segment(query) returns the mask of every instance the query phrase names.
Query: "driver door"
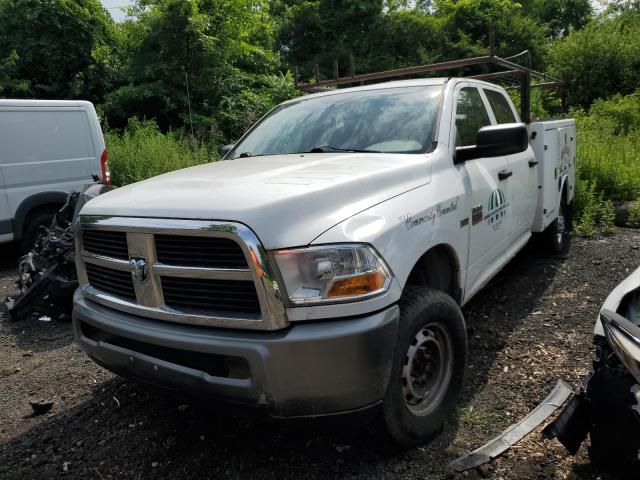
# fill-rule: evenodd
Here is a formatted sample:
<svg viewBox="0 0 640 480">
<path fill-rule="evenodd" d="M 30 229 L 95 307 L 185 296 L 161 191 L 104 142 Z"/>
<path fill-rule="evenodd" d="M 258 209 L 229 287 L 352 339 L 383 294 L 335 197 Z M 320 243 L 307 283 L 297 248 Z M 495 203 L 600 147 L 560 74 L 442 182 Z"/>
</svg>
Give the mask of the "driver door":
<svg viewBox="0 0 640 480">
<path fill-rule="evenodd" d="M 469 250 L 465 292 L 467 297 L 479 290 L 490 277 L 497 266 L 499 258 L 508 245 L 512 223 L 512 217 L 509 207 L 510 192 L 508 178 L 504 178 L 504 172 L 508 170 L 508 162 L 505 156 L 469 160 L 456 166 L 465 181 L 470 208 L 469 217 Z M 489 112 L 485 95 L 481 90 L 472 84 L 462 83 L 456 89 L 456 110 L 455 117 L 456 147 L 475 145 L 478 130 L 495 122 Z"/>
</svg>

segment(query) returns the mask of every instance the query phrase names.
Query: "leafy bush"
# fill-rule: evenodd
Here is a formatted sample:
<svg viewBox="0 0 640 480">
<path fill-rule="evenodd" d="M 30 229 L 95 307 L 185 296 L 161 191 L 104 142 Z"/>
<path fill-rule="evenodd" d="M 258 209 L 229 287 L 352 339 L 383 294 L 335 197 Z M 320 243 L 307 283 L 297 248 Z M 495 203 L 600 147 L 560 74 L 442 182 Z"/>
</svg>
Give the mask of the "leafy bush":
<svg viewBox="0 0 640 480">
<path fill-rule="evenodd" d="M 592 235 L 599 231 L 613 230 L 611 225 L 601 225 L 607 221 L 602 210 L 612 211 L 608 204 L 634 201 L 640 197 L 640 90 L 626 96 L 616 95 L 606 100 L 596 100 L 588 111 L 576 110 L 570 114 L 577 119 L 578 129 L 577 156 L 577 174 L 578 178 L 574 208 L 576 213 L 576 231 L 581 234 Z M 638 208 L 638 223 L 640 227 L 640 208 Z"/>
<path fill-rule="evenodd" d="M 587 107 L 598 98 L 605 98 L 618 93 L 629 94 L 638 88 L 638 77 L 640 73 L 640 64 L 637 60 L 640 56 L 640 10 L 632 8 L 616 14 L 607 10 L 594 19 L 584 29 L 571 31 L 567 36 L 551 45 L 548 52 L 547 62 L 549 73 L 566 81 L 569 104 Z"/>
<path fill-rule="evenodd" d="M 130 120 L 128 126 L 122 134 L 111 132 L 106 133 L 106 143 L 109 154 L 109 164 L 113 185 L 121 186 L 143 180 L 147 178 L 171 171 L 217 160 L 219 157 L 215 149 L 206 147 L 190 137 L 186 137 L 180 132 L 161 133 L 155 122 L 151 121 L 140 121 L 134 118 Z"/>
<path fill-rule="evenodd" d="M 627 226 L 635 228 L 640 228 L 640 200 L 635 201 L 630 203 L 628 207 L 628 216 L 626 224 Z"/>
<path fill-rule="evenodd" d="M 576 192 L 575 203 L 576 208 L 580 213 L 575 225 L 575 230 L 578 235 L 587 236 L 592 236 L 598 233 L 605 234 L 613 233 L 615 226 L 614 222 L 615 218 L 615 212 L 613 202 L 609 199 L 604 200 L 604 192 L 598 191 L 596 182 L 582 180 L 578 182 L 578 187 Z"/>
</svg>

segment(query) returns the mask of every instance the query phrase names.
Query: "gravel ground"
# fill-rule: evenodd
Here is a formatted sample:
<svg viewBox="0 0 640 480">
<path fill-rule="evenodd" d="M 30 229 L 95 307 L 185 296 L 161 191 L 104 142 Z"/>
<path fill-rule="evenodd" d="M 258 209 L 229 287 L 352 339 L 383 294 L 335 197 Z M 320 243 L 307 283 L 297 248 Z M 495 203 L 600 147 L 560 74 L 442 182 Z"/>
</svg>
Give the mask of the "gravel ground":
<svg viewBox="0 0 640 480">
<path fill-rule="evenodd" d="M 447 462 L 481 445 L 527 413 L 548 394 L 560 377 L 577 386 L 590 367 L 593 323 L 600 305 L 610 291 L 640 263 L 640 232 L 620 229 L 615 235 L 602 239 L 575 239 L 570 254 L 564 258 L 546 258 L 530 246 L 463 309 L 469 326 L 470 356 L 464 392 L 457 413 L 440 436 L 426 446 L 400 453 L 355 423 L 277 423 L 263 417 L 226 409 L 219 405 L 176 396 L 117 378 L 89 361 L 73 342 L 69 324 L 32 320 L 10 323 L 0 315 L 0 478 L 5 480 L 58 478 L 187 479 L 217 478 L 242 479 L 330 478 L 435 479 L 455 477 L 446 471 Z M 598 476 L 591 470 L 584 447 L 575 458 L 568 456 L 557 442 L 543 440 L 538 430 L 513 449 L 484 468 L 469 472 L 463 478 L 522 479 L 594 479 Z M 14 292 L 13 278 L 17 255 L 11 249 L 0 248 L 0 299 Z M 42 398 L 55 402 L 50 414 L 32 417 L 29 400 Z"/>
</svg>

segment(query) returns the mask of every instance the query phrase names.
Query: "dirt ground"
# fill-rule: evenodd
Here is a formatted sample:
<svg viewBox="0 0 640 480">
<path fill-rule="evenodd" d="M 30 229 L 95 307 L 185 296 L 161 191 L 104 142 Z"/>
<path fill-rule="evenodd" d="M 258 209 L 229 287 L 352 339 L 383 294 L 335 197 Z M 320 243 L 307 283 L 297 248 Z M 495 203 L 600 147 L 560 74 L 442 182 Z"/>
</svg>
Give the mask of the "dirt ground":
<svg viewBox="0 0 640 480">
<path fill-rule="evenodd" d="M 614 236 L 600 239 L 575 239 L 568 257 L 546 258 L 533 248 L 527 248 L 464 309 L 469 329 L 469 365 L 463 397 L 456 414 L 440 436 L 426 446 L 399 453 L 360 426 L 350 424 L 284 423 L 163 392 L 117 378 L 93 363 L 74 345 L 69 324 L 34 320 L 11 323 L 0 315 L 0 479 L 45 479 L 63 477 L 71 479 L 194 479 L 217 478 L 240 479 L 334 478 L 425 479 L 457 478 L 446 470 L 447 463 L 487 441 L 527 413 L 548 394 L 560 377 L 577 386 L 590 367 L 593 324 L 600 305 L 610 291 L 640 263 L 640 232 L 620 229 Z M 523 479 L 595 479 L 584 447 L 575 458 L 568 456 L 557 442 L 543 440 L 538 430 L 512 450 L 480 470 L 471 471 L 460 478 Z M 0 248 L 0 299 L 14 292 L 13 278 L 17 255 L 10 248 Z M 52 412 L 41 416 L 31 417 L 30 399 L 54 400 Z"/>
</svg>

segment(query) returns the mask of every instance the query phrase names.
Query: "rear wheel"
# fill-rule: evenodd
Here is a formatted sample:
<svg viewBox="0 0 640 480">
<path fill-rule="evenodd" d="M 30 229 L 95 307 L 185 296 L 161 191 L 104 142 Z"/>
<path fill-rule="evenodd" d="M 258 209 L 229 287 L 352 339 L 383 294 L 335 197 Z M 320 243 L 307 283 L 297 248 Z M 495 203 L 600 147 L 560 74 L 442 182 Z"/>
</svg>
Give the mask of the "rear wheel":
<svg viewBox="0 0 640 480">
<path fill-rule="evenodd" d="M 453 299 L 443 292 L 427 288 L 415 288 L 408 291 L 403 295 L 399 330 L 390 379 L 384 399 L 383 410 L 384 424 L 387 432 L 396 444 L 407 447 L 424 443 L 440 431 L 446 420 L 455 407 L 461 389 L 466 360 L 467 344 L 465 321 L 459 307 Z"/>
<path fill-rule="evenodd" d="M 571 237 L 570 233 L 571 227 L 571 206 L 566 204 L 567 203 L 562 199 L 559 210 L 558 217 L 549 225 L 545 231 L 545 242 L 549 251 L 554 254 L 559 254 L 566 253 L 569 249 Z"/>
</svg>

